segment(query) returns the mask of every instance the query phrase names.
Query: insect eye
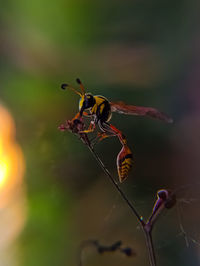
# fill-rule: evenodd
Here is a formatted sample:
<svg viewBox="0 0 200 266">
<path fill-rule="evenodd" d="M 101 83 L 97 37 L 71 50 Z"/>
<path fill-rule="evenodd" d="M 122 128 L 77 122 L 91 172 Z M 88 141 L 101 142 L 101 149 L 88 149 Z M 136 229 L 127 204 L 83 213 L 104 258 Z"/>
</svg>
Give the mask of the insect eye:
<svg viewBox="0 0 200 266">
<path fill-rule="evenodd" d="M 84 108 L 89 108 L 93 106 L 94 104 L 94 97 L 91 95 L 85 95 L 84 100 Z"/>
</svg>

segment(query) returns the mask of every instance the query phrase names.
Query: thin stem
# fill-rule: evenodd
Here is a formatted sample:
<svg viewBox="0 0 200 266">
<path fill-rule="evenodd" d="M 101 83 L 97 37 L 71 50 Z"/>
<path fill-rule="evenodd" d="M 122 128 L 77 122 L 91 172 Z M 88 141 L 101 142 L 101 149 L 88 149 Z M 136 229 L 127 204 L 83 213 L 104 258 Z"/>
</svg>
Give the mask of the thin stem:
<svg viewBox="0 0 200 266">
<path fill-rule="evenodd" d="M 73 133 L 79 136 L 82 141 L 88 148 L 106 175 L 110 180 L 126 203 L 128 205 L 132 212 L 136 217 L 145 235 L 146 239 L 146 245 L 148 250 L 150 266 L 156 266 L 156 260 L 153 242 L 152 239 L 152 230 L 156 220 L 157 220 L 158 215 L 162 209 L 166 208 L 170 208 L 174 206 L 176 202 L 176 198 L 174 192 L 169 196 L 169 192 L 165 193 L 165 196 L 167 195 L 167 197 L 162 197 L 164 196 L 160 194 L 159 190 L 157 202 L 150 217 L 147 222 L 144 222 L 142 218 L 136 209 L 122 190 L 118 184 L 114 179 L 102 161 L 94 150 L 86 133 L 84 133 L 85 127 L 82 117 L 81 118 L 79 113 L 71 120 L 67 120 L 65 124 L 60 126 L 59 129 L 63 131 L 64 130 L 68 130 Z M 161 200 L 161 204 L 159 206 L 157 203 Z M 80 261 L 80 266 L 82 265 L 82 261 Z M 81 251 L 80 257 L 82 257 L 82 253 Z"/>
<path fill-rule="evenodd" d="M 152 229 L 150 224 L 146 224 L 141 218 L 141 217 L 136 209 L 129 200 L 125 194 L 121 189 L 110 173 L 108 169 L 107 169 L 102 161 L 94 150 L 90 145 L 87 145 L 90 151 L 101 167 L 104 172 L 108 177 L 113 184 L 124 200 L 130 208 L 136 217 L 144 232 L 146 239 L 146 245 L 148 249 L 149 259 L 150 265 L 152 266 L 156 266 L 156 261 L 153 243 L 152 238 Z"/>
<path fill-rule="evenodd" d="M 142 227 L 143 228 L 145 224 L 144 225 L 144 221 L 141 218 L 141 217 L 136 209 L 129 200 L 125 194 L 121 189 L 108 170 L 105 166 L 104 164 L 97 154 L 91 146 L 87 145 L 90 151 L 101 167 L 104 172 L 108 177 L 113 184 L 124 200 L 131 209 L 134 214 L 138 220 L 140 224 Z"/>
<path fill-rule="evenodd" d="M 144 227 L 144 230 L 146 239 L 146 243 L 148 250 L 149 257 L 149 261 L 151 266 L 156 266 L 156 259 L 155 254 L 154 247 L 152 239 L 152 231 L 150 230 L 146 230 L 146 227 Z"/>
</svg>

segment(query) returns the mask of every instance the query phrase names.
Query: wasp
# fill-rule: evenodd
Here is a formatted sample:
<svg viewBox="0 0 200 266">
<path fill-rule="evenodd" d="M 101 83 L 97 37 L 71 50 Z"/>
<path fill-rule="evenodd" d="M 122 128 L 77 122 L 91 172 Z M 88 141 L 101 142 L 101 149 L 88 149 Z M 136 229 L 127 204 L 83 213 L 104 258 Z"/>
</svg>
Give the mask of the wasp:
<svg viewBox="0 0 200 266">
<path fill-rule="evenodd" d="M 122 147 L 117 157 L 117 166 L 119 181 L 122 182 L 127 178 L 133 164 L 133 156 L 132 152 L 127 143 L 127 140 L 124 134 L 118 129 L 110 123 L 112 116 L 112 112 L 116 112 L 121 114 L 132 115 L 146 116 L 164 121 L 170 123 L 173 121 L 165 114 L 152 107 L 145 107 L 130 105 L 128 105 L 123 102 L 111 102 L 103 96 L 99 95 L 92 95 L 91 93 L 87 93 L 80 79 L 76 80 L 80 87 L 81 91 L 79 91 L 67 84 L 62 84 L 61 87 L 63 89 L 69 88 L 70 89 L 80 96 L 79 105 L 79 111 L 73 119 L 79 119 L 83 117 L 90 117 L 91 119 L 88 129 L 82 131 L 79 133 L 89 133 L 93 132 L 98 124 L 100 131 L 97 136 L 98 142 L 108 137 L 117 136 L 122 146 Z"/>
</svg>

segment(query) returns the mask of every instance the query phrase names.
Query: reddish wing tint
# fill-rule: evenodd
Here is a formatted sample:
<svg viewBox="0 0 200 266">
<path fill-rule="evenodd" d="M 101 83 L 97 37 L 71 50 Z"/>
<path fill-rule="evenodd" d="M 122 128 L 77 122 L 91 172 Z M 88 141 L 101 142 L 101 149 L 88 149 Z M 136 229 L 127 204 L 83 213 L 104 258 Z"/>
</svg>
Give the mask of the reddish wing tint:
<svg viewBox="0 0 200 266">
<path fill-rule="evenodd" d="M 157 109 L 150 107 L 145 107 L 130 105 L 124 104 L 126 103 L 119 101 L 121 102 L 110 102 L 111 107 L 111 111 L 123 114 L 132 115 L 146 116 L 157 119 L 161 120 L 168 123 L 172 123 L 173 121 L 171 118 L 164 113 L 157 110 Z"/>
</svg>

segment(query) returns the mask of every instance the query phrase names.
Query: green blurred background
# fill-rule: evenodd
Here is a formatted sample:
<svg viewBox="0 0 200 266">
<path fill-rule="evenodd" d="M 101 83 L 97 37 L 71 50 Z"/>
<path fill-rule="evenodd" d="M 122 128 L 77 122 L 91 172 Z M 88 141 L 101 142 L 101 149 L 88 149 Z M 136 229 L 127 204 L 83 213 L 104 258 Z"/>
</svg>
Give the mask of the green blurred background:
<svg viewBox="0 0 200 266">
<path fill-rule="evenodd" d="M 0 12 L 1 61 L 0 68 L 1 79 L 0 98 L 1 102 L 10 112 L 15 120 L 17 140 L 23 150 L 26 166 L 24 181 L 25 191 L 23 206 L 26 218 L 20 231 L 6 246 L 2 244 L 1 253 L 5 256 L 0 265 L 18 266 L 45 266 L 64 265 L 69 266 L 78 264 L 78 251 L 81 241 L 92 238 L 99 239 L 101 243 L 108 244 L 119 240 L 135 249 L 138 256 L 128 259 L 119 254 L 97 255 L 94 249 L 87 249 L 84 254 L 84 265 L 92 266 L 109 265 L 148 265 L 147 255 L 144 237 L 133 216 L 85 146 L 72 134 L 58 131 L 57 127 L 67 119 L 71 119 L 78 109 L 78 97 L 70 91 L 62 91 L 59 86 L 65 82 L 77 87 L 75 80 L 78 76 L 92 94 L 100 94 L 113 101 L 122 100 L 130 104 L 151 106 L 167 113 L 174 118 L 174 124 L 170 125 L 146 118 L 132 117 L 114 114 L 111 122 L 125 133 L 134 152 L 135 164 L 129 178 L 122 186 L 139 211 L 146 219 L 150 213 L 155 200 L 156 191 L 161 188 L 177 189 L 184 184 L 193 184 L 178 194 L 178 207 L 161 216 L 154 233 L 155 247 L 159 265 L 165 266 L 170 265 L 195 266 L 200 264 L 198 241 L 200 237 L 199 222 L 199 190 L 197 186 L 200 172 L 199 160 L 200 140 L 199 136 L 200 130 L 199 116 L 200 110 L 199 74 L 200 69 L 199 2 L 194 0 L 188 1 L 171 1 L 145 0 L 125 1 L 59 0 L 55 1 L 39 0 L 2 1 Z M 99 144 L 96 149 L 113 175 L 117 178 L 116 165 L 116 156 L 121 148 L 118 140 L 109 138 Z M 182 222 L 188 238 L 189 247 L 181 231 L 180 224 Z M 15 223 L 14 219 L 7 224 L 8 228 Z M 11 207 L 8 203 L 3 210 Z"/>
</svg>

